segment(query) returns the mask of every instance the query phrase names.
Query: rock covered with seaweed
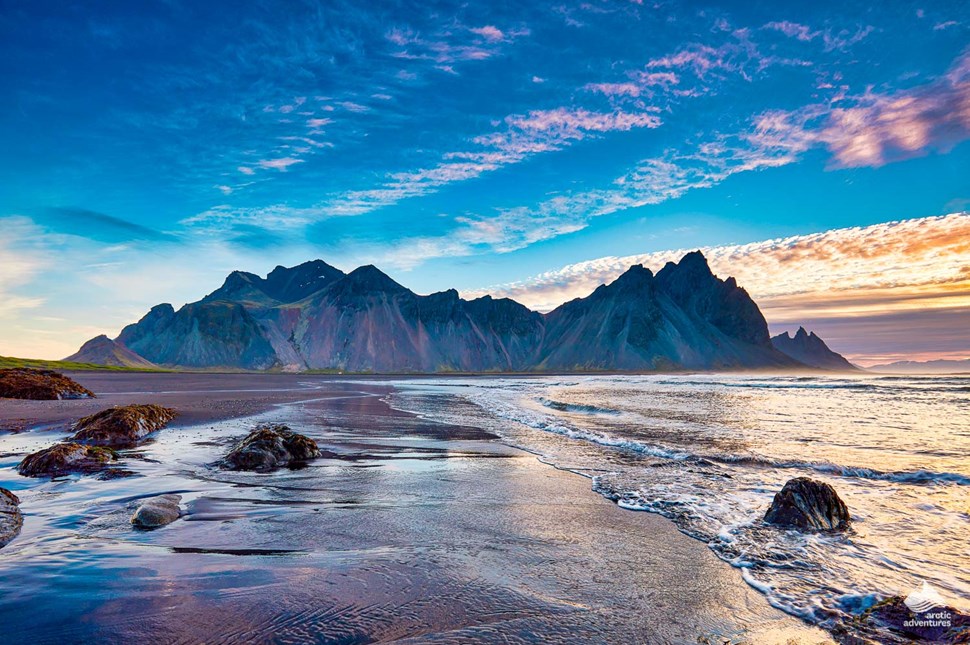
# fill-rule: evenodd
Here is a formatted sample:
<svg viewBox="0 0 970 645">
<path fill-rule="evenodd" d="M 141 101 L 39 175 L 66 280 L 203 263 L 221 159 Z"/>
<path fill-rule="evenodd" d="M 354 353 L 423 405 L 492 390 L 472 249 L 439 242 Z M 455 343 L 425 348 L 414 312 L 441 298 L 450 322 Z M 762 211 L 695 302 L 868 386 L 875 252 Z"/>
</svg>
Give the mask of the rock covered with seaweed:
<svg viewBox="0 0 970 645">
<path fill-rule="evenodd" d="M 304 462 L 323 455 L 315 441 L 301 434 L 294 432 L 286 425 L 266 425 L 258 427 L 245 438 L 233 447 L 223 460 L 218 463 L 221 467 L 231 470 L 245 470 L 263 472 L 294 463 Z"/>
<path fill-rule="evenodd" d="M 75 424 L 76 433 L 71 439 L 76 442 L 102 446 L 127 446 L 135 444 L 149 434 L 162 428 L 177 415 L 175 410 L 154 404 L 145 404 L 141 405 L 129 405 L 113 407 L 83 418 Z"/>
<path fill-rule="evenodd" d="M 88 398 L 94 398 L 95 394 L 70 378 L 58 372 L 51 370 L 27 368 L 0 369 L 0 398 L 8 398 L 38 400 L 54 400 Z"/>
<path fill-rule="evenodd" d="M 56 476 L 74 473 L 91 473 L 99 471 L 117 458 L 116 453 L 109 448 L 86 445 L 70 442 L 56 444 L 50 447 L 28 455 L 18 466 L 18 471 L 22 476 L 33 477 Z"/>
</svg>

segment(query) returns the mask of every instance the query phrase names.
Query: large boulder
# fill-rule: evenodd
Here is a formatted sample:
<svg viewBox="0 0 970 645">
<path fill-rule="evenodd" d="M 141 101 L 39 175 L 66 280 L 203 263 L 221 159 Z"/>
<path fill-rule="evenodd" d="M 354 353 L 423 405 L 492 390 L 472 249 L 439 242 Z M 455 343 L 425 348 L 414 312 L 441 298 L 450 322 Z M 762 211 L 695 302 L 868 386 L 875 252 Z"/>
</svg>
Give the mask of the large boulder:
<svg viewBox="0 0 970 645">
<path fill-rule="evenodd" d="M 307 461 L 322 455 L 315 441 L 303 435 L 294 432 L 284 425 L 268 425 L 258 427 L 232 449 L 220 463 L 223 468 L 233 470 L 268 471 L 295 462 Z"/>
<path fill-rule="evenodd" d="M 779 493 L 775 495 L 772 503 L 764 517 L 764 521 L 773 524 L 815 531 L 828 531 L 843 530 L 849 527 L 850 517 L 847 507 L 832 487 L 826 483 L 803 477 L 790 479 Z"/>
<path fill-rule="evenodd" d="M 9 369 L 0 369 L 0 398 L 7 398 L 41 400 L 53 400 L 87 398 L 95 398 L 94 394 L 70 378 L 52 370 L 47 370 L 27 368 L 11 368 Z"/>
<path fill-rule="evenodd" d="M 178 519 L 181 514 L 179 506 L 182 497 L 176 494 L 166 494 L 145 500 L 136 510 L 131 519 L 131 524 L 138 528 L 151 529 L 166 525 Z"/>
<path fill-rule="evenodd" d="M 57 476 L 73 473 L 90 473 L 99 471 L 109 463 L 117 458 L 115 452 L 108 448 L 85 445 L 69 442 L 56 444 L 51 447 L 28 455 L 18 466 L 18 471 L 21 475 L 29 477 Z"/>
<path fill-rule="evenodd" d="M 19 498 L 10 491 L 4 488 L 0 488 L 0 547 L 4 546 L 16 537 L 20 532 L 23 522 L 23 518 L 19 506 Z"/>
<path fill-rule="evenodd" d="M 81 419 L 75 425 L 76 434 L 71 439 L 76 442 L 104 446 L 131 446 L 149 434 L 163 427 L 177 415 L 173 409 L 151 404 L 144 405 L 129 405 L 113 407 Z"/>
</svg>

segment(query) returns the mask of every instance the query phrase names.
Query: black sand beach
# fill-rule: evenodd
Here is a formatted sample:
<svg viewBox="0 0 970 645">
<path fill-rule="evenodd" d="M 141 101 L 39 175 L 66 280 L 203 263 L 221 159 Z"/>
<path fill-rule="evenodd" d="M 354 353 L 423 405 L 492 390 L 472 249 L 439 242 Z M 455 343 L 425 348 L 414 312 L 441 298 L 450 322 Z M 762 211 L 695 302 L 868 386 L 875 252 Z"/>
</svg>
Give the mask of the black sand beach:
<svg viewBox="0 0 970 645">
<path fill-rule="evenodd" d="M 827 635 L 769 606 L 764 597 L 744 584 L 740 574 L 658 515 L 625 511 L 591 491 L 588 479 L 553 468 L 475 428 L 442 426 L 390 408 L 381 400 L 391 389 L 376 379 L 364 382 L 300 375 L 132 374 L 80 373 L 72 375 L 100 398 L 75 401 L 0 401 L 0 484 L 18 493 L 26 519 L 22 534 L 0 552 L 0 610 L 5 642 L 360 643 L 372 642 L 828 643 Z M 50 481 L 21 479 L 14 470 L 24 453 L 59 441 L 71 420 L 119 403 L 157 403 L 177 409 L 181 415 L 150 444 L 122 454 L 122 466 L 137 476 L 103 481 L 91 476 Z M 268 474 L 228 473 L 208 466 L 258 420 L 285 422 L 339 456 Z M 139 498 L 172 492 L 182 494 L 185 517 L 150 533 L 132 529 L 127 520 Z"/>
</svg>

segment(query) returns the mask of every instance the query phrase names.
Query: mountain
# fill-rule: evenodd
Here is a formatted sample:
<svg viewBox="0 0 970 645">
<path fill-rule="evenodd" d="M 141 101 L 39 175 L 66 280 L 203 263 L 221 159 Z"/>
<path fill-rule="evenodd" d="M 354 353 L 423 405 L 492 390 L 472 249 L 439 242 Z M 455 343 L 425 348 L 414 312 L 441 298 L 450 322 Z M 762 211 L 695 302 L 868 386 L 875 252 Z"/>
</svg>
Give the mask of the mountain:
<svg viewBox="0 0 970 645">
<path fill-rule="evenodd" d="M 714 276 L 700 253 L 691 253 L 678 264 L 669 263 L 656 275 L 639 265 L 634 266 L 612 283 L 598 287 L 589 297 L 567 302 L 546 316 L 546 338 L 538 367 L 547 370 L 642 370 L 793 367 L 797 364 L 771 347 L 764 318 L 753 301 L 733 280 L 723 281 Z"/>
<path fill-rule="evenodd" d="M 88 341 L 74 354 L 63 360 L 68 361 L 101 365 L 123 367 L 152 368 L 156 366 L 130 350 L 122 344 L 110 339 L 105 335 L 100 335 Z"/>
<path fill-rule="evenodd" d="M 970 374 L 970 358 L 961 360 L 935 360 L 922 362 L 912 361 L 901 361 L 885 364 L 869 366 L 867 370 L 883 373 L 918 374 Z"/>
<path fill-rule="evenodd" d="M 793 338 L 788 331 L 771 338 L 771 343 L 777 350 L 798 361 L 812 367 L 828 370 L 854 370 L 858 369 L 841 355 L 831 350 L 820 337 L 813 332 L 809 333 L 800 326 Z"/>
<path fill-rule="evenodd" d="M 614 281 L 543 316 L 512 300 L 483 297 L 466 301 L 454 290 L 419 296 L 370 264 L 346 273 L 318 260 L 290 268 L 277 267 L 264 278 L 241 270 L 231 273 L 219 288 L 198 301 L 175 310 L 170 304 L 155 305 L 141 320 L 124 328 L 116 340 L 95 339 L 107 361 L 111 346 L 128 351 L 127 358 L 173 367 L 302 370 L 313 369 L 358 372 L 445 372 L 717 369 L 724 368 L 791 368 L 806 367 L 773 347 L 764 318 L 751 297 L 730 278 L 723 280 L 713 275 L 702 253 L 694 252 L 656 273 L 636 265 Z"/>
</svg>

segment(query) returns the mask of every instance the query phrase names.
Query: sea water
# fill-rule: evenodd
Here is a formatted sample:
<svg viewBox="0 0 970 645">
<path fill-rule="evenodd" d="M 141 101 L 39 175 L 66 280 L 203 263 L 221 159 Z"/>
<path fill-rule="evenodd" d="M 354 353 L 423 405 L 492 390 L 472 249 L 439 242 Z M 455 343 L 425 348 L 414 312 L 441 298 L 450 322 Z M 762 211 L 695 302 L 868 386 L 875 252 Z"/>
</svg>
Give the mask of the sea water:
<svg viewBox="0 0 970 645">
<path fill-rule="evenodd" d="M 970 612 L 970 377 L 863 376 L 627 375 L 512 378 L 427 379 L 399 381 L 391 405 L 441 421 L 480 425 L 557 466 L 591 477 L 591 488 L 628 510 L 656 512 L 670 518 L 683 532 L 706 543 L 720 558 L 741 569 L 745 581 L 765 594 L 773 605 L 816 624 L 831 626 L 891 595 L 905 595 L 928 581 L 951 606 Z M 762 519 L 774 496 L 789 479 L 804 476 L 830 483 L 849 506 L 853 527 L 845 533 L 805 533 L 766 525 Z"/>
</svg>

